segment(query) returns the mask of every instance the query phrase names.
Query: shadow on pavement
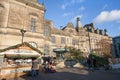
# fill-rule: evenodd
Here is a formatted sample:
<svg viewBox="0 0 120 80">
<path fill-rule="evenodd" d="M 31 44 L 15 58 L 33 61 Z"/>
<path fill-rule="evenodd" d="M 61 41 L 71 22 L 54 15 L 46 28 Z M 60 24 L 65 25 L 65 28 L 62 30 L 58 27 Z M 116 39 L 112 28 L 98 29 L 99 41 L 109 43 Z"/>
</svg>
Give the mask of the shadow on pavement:
<svg viewBox="0 0 120 80">
<path fill-rule="evenodd" d="M 22 76 L 17 79 L 18 80 L 119 80 L 120 78 L 119 74 L 117 73 L 112 73 L 104 71 L 96 70 L 93 72 L 86 69 L 74 68 L 65 68 L 57 70 L 57 72 L 55 73 L 45 73 L 40 71 L 38 76 L 32 77 L 29 75 Z M 8 79 L 11 80 L 16 80 L 14 79 Z"/>
<path fill-rule="evenodd" d="M 83 71 L 79 69 L 75 68 L 66 68 L 64 69 L 60 69 L 56 71 L 58 72 L 54 73 L 44 73 L 40 71 L 38 76 L 32 77 L 30 75 L 22 76 L 21 75 L 20 79 L 17 80 L 82 80 L 80 79 L 84 80 L 84 78 L 89 74 L 86 74 L 86 71 L 83 70 Z M 81 71 L 82 73 L 80 73 Z M 85 73 L 83 73 L 84 71 Z M 85 80 L 87 80 L 86 78 Z"/>
</svg>

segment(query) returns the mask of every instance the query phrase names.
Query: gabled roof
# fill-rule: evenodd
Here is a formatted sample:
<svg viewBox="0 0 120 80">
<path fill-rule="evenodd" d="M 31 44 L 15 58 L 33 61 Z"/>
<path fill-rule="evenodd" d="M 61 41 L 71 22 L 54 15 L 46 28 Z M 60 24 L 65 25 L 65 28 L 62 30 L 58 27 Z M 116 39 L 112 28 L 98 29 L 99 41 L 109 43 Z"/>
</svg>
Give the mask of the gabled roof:
<svg viewBox="0 0 120 80">
<path fill-rule="evenodd" d="M 53 34 L 55 34 L 67 36 L 70 34 L 65 33 L 61 30 L 57 29 L 54 27 L 52 28 L 51 29 L 51 33 Z"/>
<path fill-rule="evenodd" d="M 73 24 L 74 23 L 70 22 L 66 25 L 68 26 L 65 26 L 62 30 L 66 29 L 67 28 L 71 28 L 75 29 Z"/>
<path fill-rule="evenodd" d="M 4 49 L 0 49 L 0 52 L 4 52 L 11 49 L 15 49 L 22 46 L 27 46 L 31 48 L 33 50 L 39 53 L 40 54 L 42 54 L 42 52 L 28 43 L 26 42 L 21 43 L 23 44 L 19 44 L 12 46 L 9 47 Z"/>
</svg>

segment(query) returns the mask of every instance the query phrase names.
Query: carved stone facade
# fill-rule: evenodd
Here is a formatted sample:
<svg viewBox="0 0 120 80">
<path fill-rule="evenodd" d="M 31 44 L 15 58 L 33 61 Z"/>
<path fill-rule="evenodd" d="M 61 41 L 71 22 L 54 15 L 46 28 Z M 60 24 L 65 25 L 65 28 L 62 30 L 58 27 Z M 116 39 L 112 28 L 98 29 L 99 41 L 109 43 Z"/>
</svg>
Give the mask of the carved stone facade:
<svg viewBox="0 0 120 80">
<path fill-rule="evenodd" d="M 91 46 L 91 50 L 94 50 L 96 47 L 97 49 L 96 42 L 97 42 L 102 39 L 106 39 L 110 40 L 111 38 L 102 30 L 95 29 L 93 23 L 92 24 L 88 24 L 84 26 L 82 26 L 82 25 L 79 18 L 77 18 L 77 25 L 75 28 L 74 26 L 70 21 L 67 26 L 61 29 L 56 29 L 54 26 L 53 22 L 50 20 L 46 20 L 44 17 L 45 9 L 43 4 L 38 3 L 38 0 L 0 0 L 0 38 L 1 36 L 0 43 L 0 49 L 2 49 L 8 47 L 12 45 L 17 45 L 15 44 L 21 43 L 21 39 L 23 38 L 24 42 L 28 42 L 39 49 L 46 55 L 54 56 L 55 54 L 53 51 L 54 48 L 58 48 L 62 47 L 63 48 L 66 46 L 70 47 L 74 47 L 83 51 L 85 56 L 86 56 L 89 54 L 90 50 L 90 46 Z M 21 29 L 26 31 L 22 37 L 21 33 L 22 34 L 20 31 Z M 90 28 L 90 31 L 88 31 L 88 28 Z M 91 45 L 88 44 L 90 43 Z M 90 37 L 90 41 L 89 39 Z"/>
</svg>

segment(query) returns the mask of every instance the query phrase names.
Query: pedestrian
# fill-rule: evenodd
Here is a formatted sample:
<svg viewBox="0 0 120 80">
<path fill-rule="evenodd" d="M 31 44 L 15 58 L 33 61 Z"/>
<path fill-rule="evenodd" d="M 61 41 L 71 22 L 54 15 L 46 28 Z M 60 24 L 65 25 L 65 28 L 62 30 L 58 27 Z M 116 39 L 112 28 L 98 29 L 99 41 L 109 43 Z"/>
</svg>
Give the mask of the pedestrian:
<svg viewBox="0 0 120 80">
<path fill-rule="evenodd" d="M 49 67 L 48 66 L 49 62 L 47 60 L 44 65 L 44 71 L 47 72 L 49 71 Z"/>
<path fill-rule="evenodd" d="M 36 59 L 32 59 L 32 76 L 36 76 L 39 72 L 38 70 L 40 70 L 38 68 L 38 66 L 39 68 L 38 63 Z"/>
<path fill-rule="evenodd" d="M 87 65 L 89 70 L 91 66 L 91 61 L 89 57 L 87 60 Z"/>
<path fill-rule="evenodd" d="M 94 57 L 92 60 L 93 64 L 93 68 L 96 69 L 97 65 L 96 67 L 96 59 Z"/>
<path fill-rule="evenodd" d="M 96 68 L 96 61 L 95 57 L 92 56 L 90 60 L 91 60 L 91 66 L 92 68 L 91 67 L 92 73 Z"/>
</svg>

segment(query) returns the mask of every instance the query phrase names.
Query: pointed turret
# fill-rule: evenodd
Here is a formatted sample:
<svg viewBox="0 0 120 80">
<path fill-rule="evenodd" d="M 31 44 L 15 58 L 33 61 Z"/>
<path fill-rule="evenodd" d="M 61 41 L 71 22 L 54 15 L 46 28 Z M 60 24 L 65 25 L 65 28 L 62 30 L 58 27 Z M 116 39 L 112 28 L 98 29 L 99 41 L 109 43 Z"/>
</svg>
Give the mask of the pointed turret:
<svg viewBox="0 0 120 80">
<path fill-rule="evenodd" d="M 82 23 L 80 21 L 80 17 L 77 17 L 77 23 L 76 27 L 77 29 L 82 27 Z"/>
</svg>

